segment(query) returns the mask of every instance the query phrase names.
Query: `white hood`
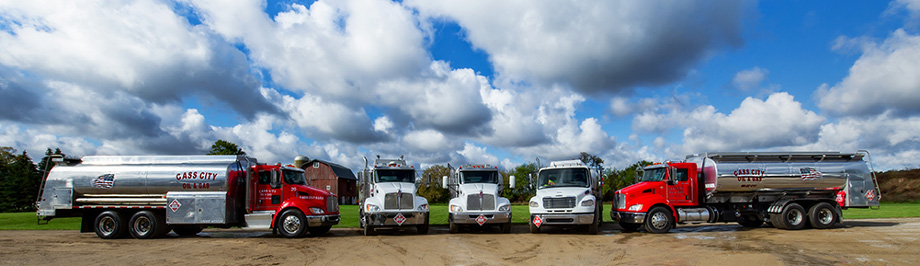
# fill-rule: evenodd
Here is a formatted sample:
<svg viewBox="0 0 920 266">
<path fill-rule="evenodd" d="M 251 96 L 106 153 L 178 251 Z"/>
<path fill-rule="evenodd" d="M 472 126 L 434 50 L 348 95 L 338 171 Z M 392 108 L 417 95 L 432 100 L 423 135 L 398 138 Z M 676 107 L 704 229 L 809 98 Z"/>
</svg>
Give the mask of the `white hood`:
<svg viewBox="0 0 920 266">
<path fill-rule="evenodd" d="M 387 182 L 385 183 L 376 183 L 376 187 L 379 193 L 383 194 L 400 192 L 405 193 L 416 194 L 416 186 L 414 183 L 394 182 Z"/>
<path fill-rule="evenodd" d="M 476 194 L 480 192 L 484 194 L 490 194 L 495 195 L 499 194 L 498 189 L 498 184 L 480 183 L 470 183 L 468 184 L 461 184 L 459 188 L 463 195 Z"/>
</svg>

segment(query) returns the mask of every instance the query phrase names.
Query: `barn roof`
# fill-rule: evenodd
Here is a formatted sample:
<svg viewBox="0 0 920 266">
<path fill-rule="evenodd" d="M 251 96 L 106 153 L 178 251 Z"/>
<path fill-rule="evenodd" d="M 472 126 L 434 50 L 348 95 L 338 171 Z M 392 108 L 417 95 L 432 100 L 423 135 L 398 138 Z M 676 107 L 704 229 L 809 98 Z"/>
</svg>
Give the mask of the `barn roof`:
<svg viewBox="0 0 920 266">
<path fill-rule="evenodd" d="M 327 161 L 316 159 L 314 159 L 303 165 L 305 166 L 310 165 L 314 162 L 319 162 L 328 165 L 336 176 L 341 179 L 358 180 L 352 171 L 352 170 L 348 168 L 338 164 Z"/>
</svg>

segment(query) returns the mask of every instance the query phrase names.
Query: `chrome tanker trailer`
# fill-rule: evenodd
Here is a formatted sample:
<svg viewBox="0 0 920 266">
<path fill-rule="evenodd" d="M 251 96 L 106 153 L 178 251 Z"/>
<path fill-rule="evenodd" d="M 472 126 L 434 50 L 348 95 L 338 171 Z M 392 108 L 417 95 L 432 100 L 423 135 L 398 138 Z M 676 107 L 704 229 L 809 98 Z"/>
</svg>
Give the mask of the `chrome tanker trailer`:
<svg viewBox="0 0 920 266">
<path fill-rule="evenodd" d="M 610 216 L 626 230 L 635 230 L 641 227 L 652 233 L 665 233 L 678 223 L 725 222 L 736 222 L 747 227 L 759 227 L 765 223 L 781 229 L 801 229 L 808 225 L 818 229 L 829 228 L 842 220 L 842 209 L 878 207 L 881 196 L 871 165 L 868 151 L 861 151 L 854 153 L 824 152 L 759 152 L 694 154 L 689 156 L 682 162 L 668 162 L 645 167 L 640 182 L 616 192 Z"/>
<path fill-rule="evenodd" d="M 127 233 L 141 239 L 163 236 L 171 230 L 180 235 L 195 235 L 207 226 L 273 230 L 287 237 L 300 237 L 309 232 L 315 235 L 323 234 L 340 221 L 336 196 L 328 192 L 307 186 L 303 170 L 287 166 L 258 164 L 254 158 L 243 156 L 87 156 L 77 160 L 58 160 L 48 175 L 38 202 L 37 214 L 43 221 L 59 217 L 82 217 L 81 232 L 95 232 L 100 238 L 119 238 Z"/>
</svg>

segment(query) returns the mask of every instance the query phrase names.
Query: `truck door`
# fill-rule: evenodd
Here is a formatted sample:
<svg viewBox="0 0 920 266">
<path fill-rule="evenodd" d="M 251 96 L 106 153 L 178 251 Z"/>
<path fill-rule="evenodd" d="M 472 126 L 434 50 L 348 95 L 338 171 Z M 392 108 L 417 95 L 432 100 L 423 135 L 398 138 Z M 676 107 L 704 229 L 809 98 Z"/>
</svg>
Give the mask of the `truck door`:
<svg viewBox="0 0 920 266">
<path fill-rule="evenodd" d="M 257 172 L 258 178 L 256 186 L 256 190 L 253 211 L 266 210 L 275 210 L 281 205 L 281 190 L 280 181 L 273 184 L 273 180 L 280 180 L 280 173 L 274 170 L 261 170 Z"/>
<path fill-rule="evenodd" d="M 673 206 L 686 206 L 693 205 L 694 198 L 693 188 L 688 168 L 677 166 L 679 167 L 669 167 L 668 196 L 669 200 Z"/>
</svg>

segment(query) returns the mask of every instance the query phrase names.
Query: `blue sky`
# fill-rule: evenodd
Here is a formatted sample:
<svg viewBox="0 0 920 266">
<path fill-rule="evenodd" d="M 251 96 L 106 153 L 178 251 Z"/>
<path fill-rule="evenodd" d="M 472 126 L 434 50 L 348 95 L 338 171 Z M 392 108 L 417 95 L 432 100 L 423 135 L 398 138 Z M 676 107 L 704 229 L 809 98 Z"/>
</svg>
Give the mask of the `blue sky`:
<svg viewBox="0 0 920 266">
<path fill-rule="evenodd" d="M 609 167 L 623 167 L 639 160 L 681 159 L 687 154 L 720 151 L 871 151 L 876 166 L 882 169 L 915 168 L 920 147 L 920 2 L 915 0 L 875 1 L 508 1 L 258 1 L 168 1 L 142 0 L 121 2 L 17 1 L 0 3 L 0 135 L 0 145 L 39 154 L 51 146 L 74 156 L 101 154 L 202 154 L 217 139 L 232 141 L 263 162 L 290 162 L 298 153 L 359 168 L 362 156 L 406 156 L 419 167 L 448 163 L 490 163 L 507 168 L 539 158 L 546 160 L 569 159 L 584 151 L 601 156 Z"/>
</svg>

